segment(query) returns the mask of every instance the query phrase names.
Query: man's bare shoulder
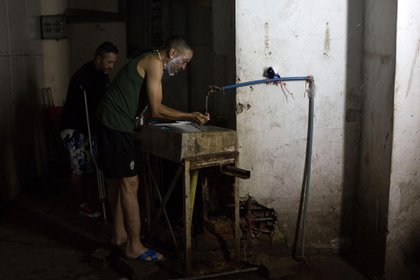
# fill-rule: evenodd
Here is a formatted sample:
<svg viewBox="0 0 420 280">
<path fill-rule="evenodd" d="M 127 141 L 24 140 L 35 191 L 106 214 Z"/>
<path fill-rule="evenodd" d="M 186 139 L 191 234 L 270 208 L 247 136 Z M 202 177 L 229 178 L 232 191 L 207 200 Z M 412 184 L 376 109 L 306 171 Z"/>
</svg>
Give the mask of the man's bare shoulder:
<svg viewBox="0 0 420 280">
<path fill-rule="evenodd" d="M 156 53 L 152 53 L 147 55 L 146 55 L 138 61 L 137 67 L 138 69 L 140 74 L 146 73 L 149 72 L 159 71 L 159 72 L 163 70 L 163 65 Z"/>
</svg>

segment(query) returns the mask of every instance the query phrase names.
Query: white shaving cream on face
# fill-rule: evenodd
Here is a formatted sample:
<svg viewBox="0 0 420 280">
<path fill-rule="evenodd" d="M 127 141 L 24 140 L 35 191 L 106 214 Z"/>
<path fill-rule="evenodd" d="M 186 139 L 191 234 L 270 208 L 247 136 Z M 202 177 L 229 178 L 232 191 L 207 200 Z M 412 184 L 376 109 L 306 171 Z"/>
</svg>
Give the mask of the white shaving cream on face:
<svg viewBox="0 0 420 280">
<path fill-rule="evenodd" d="M 169 75 L 169 76 L 173 76 L 179 71 L 180 67 L 177 67 L 175 66 L 185 62 L 182 60 L 189 59 L 181 56 L 178 57 L 175 57 L 170 59 L 164 66 L 165 69 Z"/>
</svg>

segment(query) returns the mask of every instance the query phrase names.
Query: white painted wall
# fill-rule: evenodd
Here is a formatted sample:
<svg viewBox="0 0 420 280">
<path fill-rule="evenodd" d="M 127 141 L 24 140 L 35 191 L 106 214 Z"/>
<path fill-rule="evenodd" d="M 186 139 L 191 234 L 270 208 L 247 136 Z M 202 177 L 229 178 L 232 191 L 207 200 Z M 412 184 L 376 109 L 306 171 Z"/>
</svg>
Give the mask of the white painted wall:
<svg viewBox="0 0 420 280">
<path fill-rule="evenodd" d="M 236 2 L 236 42 L 237 82 L 261 79 L 265 67 L 272 66 L 283 76 L 304 76 L 313 74 L 316 86 L 313 161 L 308 214 L 308 246 L 317 248 L 336 247 L 340 222 L 343 169 L 343 148 L 344 106 L 346 47 L 346 33 L 347 5 L 345 1 L 312 1 L 242 0 Z M 287 87 L 295 96 L 286 98 L 281 89 L 272 85 L 261 85 L 240 88 L 237 92 L 237 126 L 240 154 L 240 167 L 251 170 L 251 179 L 240 181 L 240 191 L 242 196 L 250 194 L 265 205 L 274 207 L 277 212 L 280 225 L 292 243 L 299 202 L 302 182 L 306 141 L 308 99 L 305 95 L 305 82 L 288 82 Z"/>
<path fill-rule="evenodd" d="M 71 70 L 70 51 L 70 38 L 58 40 L 42 40 L 42 46 L 44 62 L 44 87 L 50 87 L 52 92 L 53 98 L 56 106 L 60 106 L 63 105 L 66 95 L 69 78 L 72 74 Z M 41 0 L 41 15 L 50 15 L 63 14 L 66 8 L 68 8 L 68 0 Z"/>
<path fill-rule="evenodd" d="M 392 161 L 390 191 L 387 249 L 386 260 L 386 279 L 417 279 L 420 275 L 420 268 L 418 267 L 420 244 L 419 236 L 420 228 L 420 111 L 420 20 L 418 16 L 420 12 L 420 2 L 416 0 L 398 1 L 397 41 L 394 113 L 394 131 Z"/>
</svg>

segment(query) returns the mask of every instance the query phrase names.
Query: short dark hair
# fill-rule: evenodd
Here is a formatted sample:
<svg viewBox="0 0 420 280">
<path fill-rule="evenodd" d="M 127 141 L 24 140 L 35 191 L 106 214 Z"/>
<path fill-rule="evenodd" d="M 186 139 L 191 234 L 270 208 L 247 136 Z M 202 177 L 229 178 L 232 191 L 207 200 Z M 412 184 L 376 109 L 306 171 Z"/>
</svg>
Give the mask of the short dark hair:
<svg viewBox="0 0 420 280">
<path fill-rule="evenodd" d="M 118 49 L 115 45 L 110 42 L 104 42 L 98 46 L 95 52 L 95 57 L 99 55 L 102 56 L 107 53 L 113 53 L 118 54 L 119 50 Z"/>
<path fill-rule="evenodd" d="M 164 49 L 168 50 L 172 48 L 183 51 L 186 50 L 192 50 L 192 49 L 185 39 L 183 37 L 179 36 L 173 36 L 169 38 L 168 38 L 165 43 L 164 45 Z"/>
</svg>

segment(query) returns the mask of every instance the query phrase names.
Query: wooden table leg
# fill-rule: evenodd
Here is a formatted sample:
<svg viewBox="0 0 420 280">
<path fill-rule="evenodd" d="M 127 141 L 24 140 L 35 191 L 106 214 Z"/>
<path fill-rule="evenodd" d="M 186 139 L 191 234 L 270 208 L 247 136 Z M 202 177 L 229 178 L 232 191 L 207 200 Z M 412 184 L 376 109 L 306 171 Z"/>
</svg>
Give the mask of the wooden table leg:
<svg viewBox="0 0 420 280">
<path fill-rule="evenodd" d="M 186 276 L 191 276 L 192 272 L 192 260 L 191 239 L 192 218 L 191 211 L 192 213 L 191 197 L 190 199 L 191 194 L 190 167 L 190 161 L 186 160 L 184 163 L 184 219 L 185 241 L 185 270 Z"/>
</svg>

